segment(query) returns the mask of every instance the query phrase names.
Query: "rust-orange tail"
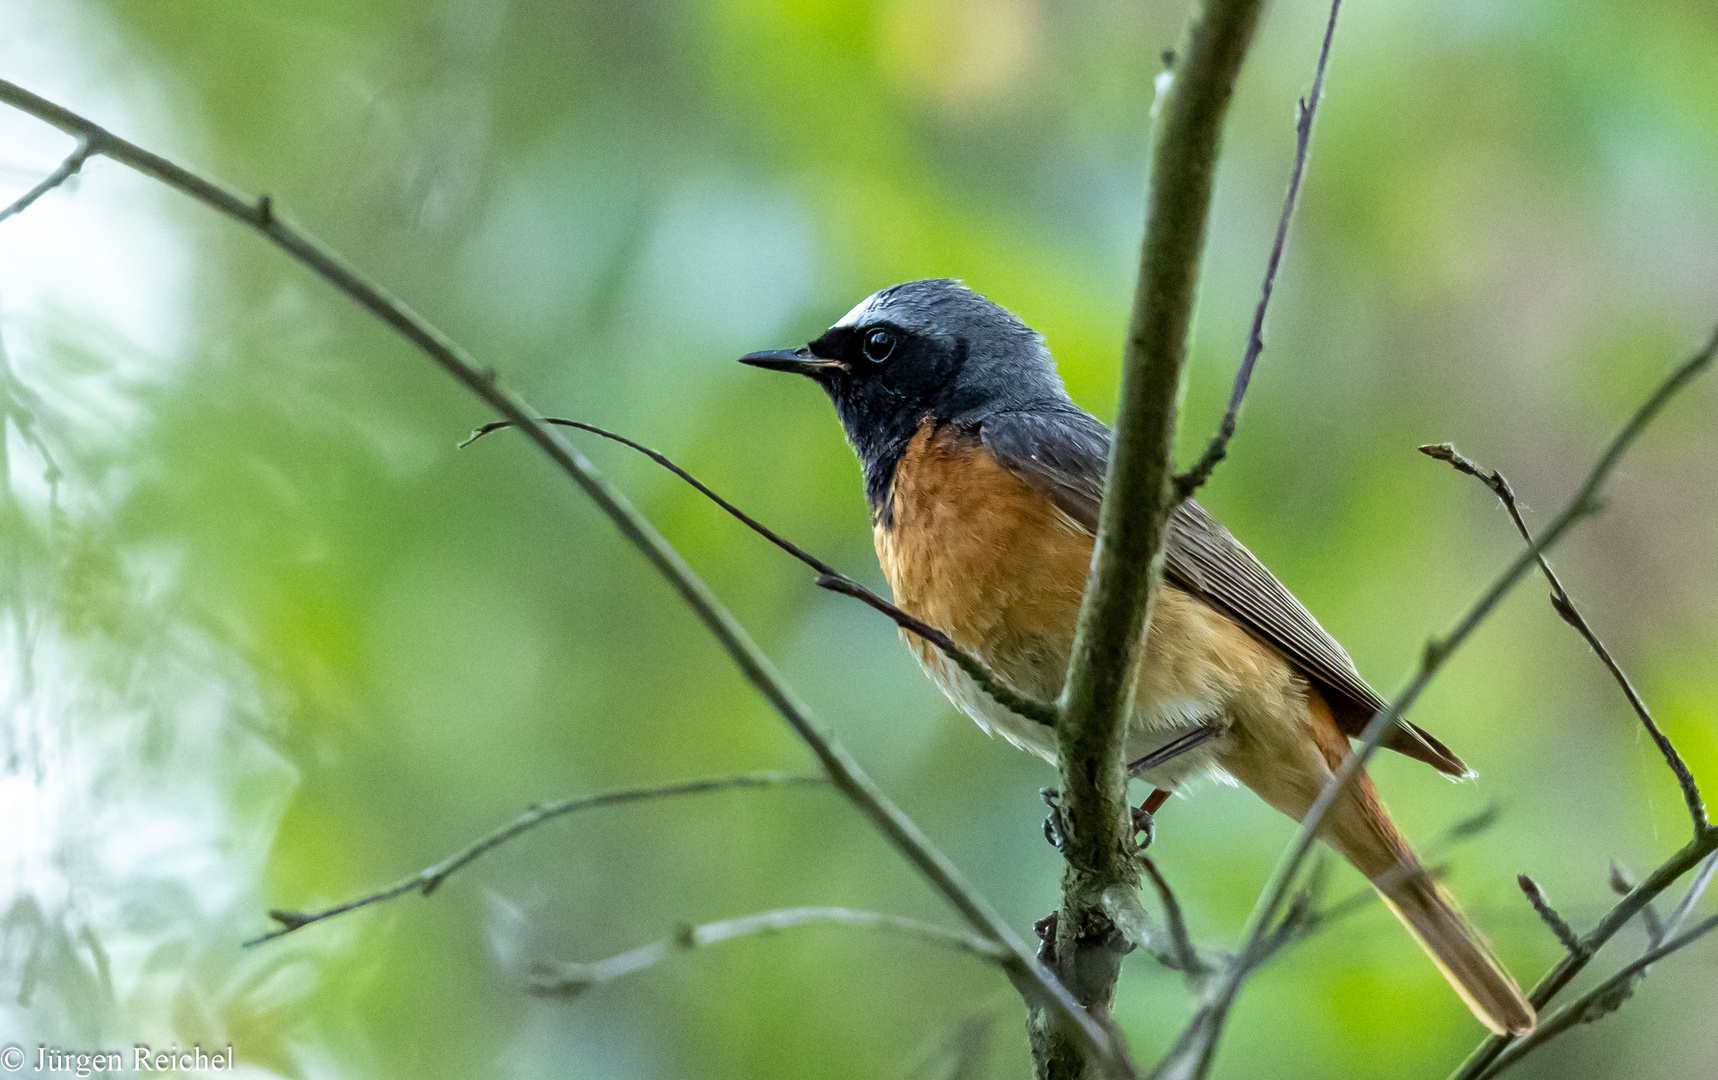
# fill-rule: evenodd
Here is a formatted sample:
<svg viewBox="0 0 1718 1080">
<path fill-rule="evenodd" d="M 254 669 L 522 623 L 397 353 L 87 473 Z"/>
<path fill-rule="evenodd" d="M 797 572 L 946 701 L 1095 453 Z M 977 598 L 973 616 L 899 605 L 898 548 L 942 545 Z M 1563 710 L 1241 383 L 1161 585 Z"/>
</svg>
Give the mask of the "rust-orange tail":
<svg viewBox="0 0 1718 1080">
<path fill-rule="evenodd" d="M 1426 872 L 1390 820 L 1369 777 L 1362 771 L 1330 808 L 1319 831 L 1321 836 L 1374 884 L 1391 910 L 1399 917 L 1478 1019 L 1494 1033 L 1522 1035 L 1536 1026 L 1536 1011 L 1476 929 L 1464 917 L 1449 894 Z M 1324 696 L 1314 691 L 1306 699 L 1313 721 L 1312 732 L 1329 769 L 1334 771 L 1349 751 L 1348 740 L 1338 730 Z"/>
<path fill-rule="evenodd" d="M 1464 917 L 1449 894 L 1425 870 L 1397 832 L 1377 798 L 1370 779 L 1362 774 L 1330 809 L 1322 835 L 1376 886 L 1386 903 L 1412 933 L 1477 1018 L 1494 1033 L 1520 1035 L 1531 1031 L 1536 1023 L 1536 1012 L 1476 929 Z"/>
<path fill-rule="evenodd" d="M 1536 1026 L 1536 1013 L 1512 977 L 1491 952 L 1484 940 L 1456 907 L 1450 895 L 1415 862 L 1374 880 L 1387 904 L 1406 925 L 1479 1020 L 1496 1034 L 1524 1035 Z"/>
</svg>

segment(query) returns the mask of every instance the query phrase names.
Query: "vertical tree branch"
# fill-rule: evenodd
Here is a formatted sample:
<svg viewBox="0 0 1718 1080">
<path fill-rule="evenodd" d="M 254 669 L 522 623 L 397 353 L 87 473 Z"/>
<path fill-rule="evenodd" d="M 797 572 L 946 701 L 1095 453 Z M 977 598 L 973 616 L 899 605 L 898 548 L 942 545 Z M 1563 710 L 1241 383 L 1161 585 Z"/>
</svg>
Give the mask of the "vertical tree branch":
<svg viewBox="0 0 1718 1080">
<path fill-rule="evenodd" d="M 1092 573 L 1083 602 L 1058 724 L 1066 867 L 1054 945 L 1055 968 L 1078 1000 L 1101 1015 L 1107 1014 L 1126 941 L 1103 910 L 1101 895 L 1111 886 L 1139 886 L 1124 767 L 1125 708 L 1153 593 L 1161 576 L 1163 527 L 1173 503 L 1172 449 L 1177 395 L 1196 288 L 1224 116 L 1261 8 L 1260 0 L 1202 0 L 1159 119 L 1153 152 L 1139 277 L 1123 360 L 1120 409 L 1107 473 Z M 1083 1076 L 1083 1053 L 1054 1032 L 1035 1031 L 1034 1049 L 1041 1077 Z"/>
<path fill-rule="evenodd" d="M 257 231 L 402 336 L 467 389 L 524 432 L 588 496 L 688 604 L 747 679 L 818 758 L 833 784 L 979 933 L 1003 946 L 1009 955 L 1000 962 L 1039 1015 L 1051 1016 L 1058 1036 L 1113 1071 L 1131 1073 L 1131 1066 L 1104 1027 L 1096 1023 L 1063 985 L 1043 967 L 1004 920 L 899 808 L 876 786 L 844 748 L 827 734 L 738 622 L 680 556 L 626 498 L 605 481 L 586 458 L 539 419 L 537 411 L 501 385 L 493 369 L 485 369 L 440 330 L 277 215 L 267 194 L 252 202 L 164 158 L 115 135 L 91 121 L 6 80 L 0 79 L 0 100 L 85 141 L 90 154 L 100 154 L 171 186 Z"/>
</svg>

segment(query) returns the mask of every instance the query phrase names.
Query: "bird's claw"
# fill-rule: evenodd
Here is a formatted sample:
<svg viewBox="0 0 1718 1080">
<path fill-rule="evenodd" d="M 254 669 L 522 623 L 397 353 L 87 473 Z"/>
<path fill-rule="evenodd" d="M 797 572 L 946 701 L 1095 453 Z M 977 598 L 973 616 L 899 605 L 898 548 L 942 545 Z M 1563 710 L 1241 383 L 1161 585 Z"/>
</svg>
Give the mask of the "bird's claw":
<svg viewBox="0 0 1718 1080">
<path fill-rule="evenodd" d="M 1033 929 L 1040 942 L 1036 958 L 1047 967 L 1055 968 L 1055 945 L 1058 921 L 1058 912 L 1053 911 L 1044 918 L 1034 924 Z"/>
<path fill-rule="evenodd" d="M 1060 804 L 1060 797 L 1058 789 L 1049 787 L 1040 788 L 1040 797 L 1051 809 L 1043 824 L 1045 839 L 1059 852 L 1064 852 L 1065 824 Z"/>
<path fill-rule="evenodd" d="M 1151 846 L 1155 839 L 1154 815 L 1143 806 L 1131 808 L 1132 823 L 1136 834 L 1136 849 L 1142 852 Z"/>
</svg>

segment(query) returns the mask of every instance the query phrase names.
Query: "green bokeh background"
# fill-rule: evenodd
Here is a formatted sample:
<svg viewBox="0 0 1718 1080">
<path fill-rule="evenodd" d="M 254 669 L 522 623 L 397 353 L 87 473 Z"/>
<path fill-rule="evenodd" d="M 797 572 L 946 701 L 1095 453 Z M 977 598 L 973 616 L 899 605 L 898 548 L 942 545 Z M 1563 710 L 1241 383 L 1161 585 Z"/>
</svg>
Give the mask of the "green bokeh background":
<svg viewBox="0 0 1718 1080">
<path fill-rule="evenodd" d="M 522 991 L 536 959 L 596 960 L 702 922 L 801 904 L 840 904 L 954 924 L 954 916 L 832 791 L 743 792 L 590 813 L 549 826 L 485 858 L 428 900 L 408 898 L 247 951 L 269 908 L 331 904 L 416 870 L 535 801 L 641 783 L 761 769 L 808 772 L 813 761 L 612 526 L 519 438 L 453 448 L 487 413 L 418 354 L 254 236 L 108 161 L 0 227 L 0 335 L 7 357 L 0 789 L 0 1041 L 79 1048 L 234 1043 L 248 1075 L 308 1077 L 1027 1077 L 1023 1008 L 999 974 L 969 957 L 862 930 L 809 929 L 708 948 L 562 1003 Z M 740 352 L 802 343 L 875 288 L 912 277 L 959 276 L 1045 333 L 1076 399 L 1109 418 L 1137 253 L 1153 78 L 1188 14 L 1183 3 L 1021 0 L 649 3 L 2 0 L 0 72 L 277 207 L 441 326 L 543 410 L 605 424 L 657 447 L 787 535 L 880 588 L 856 464 L 814 387 L 734 365 Z M 1304 195 L 1240 435 L 1204 498 L 1391 691 L 1517 547 L 1495 499 L 1413 448 L 1445 439 L 1508 474 L 1542 525 L 1628 411 L 1718 318 L 1718 10 L 1707 0 L 1351 3 L 1342 16 Z M 1532 583 L 1522 587 L 1449 667 L 1415 714 L 1481 772 L 1460 787 L 1401 759 L 1374 768 L 1401 825 L 1422 842 L 1496 802 L 1500 823 L 1451 855 L 1450 885 L 1525 982 L 1558 956 L 1511 879 L 1530 872 L 1579 927 L 1607 908 L 1609 860 L 1644 872 L 1685 839 L 1677 790 L 1617 692 Z M 917 671 L 890 624 L 839 596 L 648 463 L 600 443 L 587 448 L 741 617 L 827 724 L 1021 932 L 1056 904 L 1060 864 L 1039 829 L 1050 770 L 961 720 Z M 1566 581 L 1702 777 L 1718 784 L 1718 382 L 1683 396 L 1625 462 L 1596 518 L 1559 550 Z M 1376 906 L 1280 959 L 1246 989 L 1218 1062 L 1226 1077 L 1443 1077 L 1483 1034 L 1396 922 Z M 1326 11 L 1299 0 L 1269 8 L 1229 119 L 1190 364 L 1181 445 L 1192 455 L 1215 422 L 1244 342 Z M 1713 948 L 1705 945 L 1657 969 L 1623 1014 L 1570 1035 L 1519 1069 L 1520 1076 L 1712 1077 Z M 1210 786 L 1161 813 L 1157 855 L 1202 939 L 1231 946 L 1292 825 L 1245 792 Z M 1192 1008 L 1180 978 L 1136 955 L 1123 972 L 1116 1015 L 1139 1056 L 1154 1060 Z M 0 198 L 10 200 L 55 165 L 70 143 L 24 117 L 0 116 Z"/>
</svg>

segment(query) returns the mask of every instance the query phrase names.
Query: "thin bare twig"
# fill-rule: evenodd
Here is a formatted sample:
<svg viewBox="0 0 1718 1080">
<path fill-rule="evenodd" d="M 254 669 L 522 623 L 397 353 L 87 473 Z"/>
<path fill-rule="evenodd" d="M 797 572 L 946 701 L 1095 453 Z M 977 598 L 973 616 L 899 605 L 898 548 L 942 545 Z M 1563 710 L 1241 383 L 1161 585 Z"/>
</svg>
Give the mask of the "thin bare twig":
<svg viewBox="0 0 1718 1080">
<path fill-rule="evenodd" d="M 1357 890 L 1341 900 L 1325 906 L 1313 908 L 1302 915 L 1289 927 L 1290 933 L 1273 935 L 1259 957 L 1250 964 L 1256 969 L 1273 958 L 1286 947 L 1309 939 L 1339 922 L 1369 908 L 1379 900 L 1381 894 L 1376 887 L 1370 886 Z M 1448 865 L 1440 863 L 1424 866 L 1424 872 L 1433 880 L 1441 880 L 1448 874 Z M 1378 880 L 1384 882 L 1405 875 L 1404 871 L 1392 870 Z"/>
<path fill-rule="evenodd" d="M 1672 371 L 1632 416 L 1606 448 L 1575 495 L 1543 534 L 1534 540 L 1492 584 L 1445 638 L 1428 641 L 1419 669 L 1406 688 L 1368 723 L 1356 746 L 1330 778 L 1305 817 L 1293 843 L 1265 889 L 1249 921 L 1247 943 L 1240 952 L 1241 961 L 1230 965 L 1185 1030 L 1200 1032 L 1178 1040 L 1176 1050 L 1158 1066 L 1153 1075 L 1204 1077 L 1232 1002 L 1250 971 L 1246 958 L 1255 955 L 1258 943 L 1269 932 L 1309 851 L 1327 809 L 1373 755 L 1387 729 L 1411 707 L 1448 659 L 1492 613 L 1508 592 L 1577 520 L 1597 509 L 1597 492 L 1623 455 L 1669 400 L 1709 366 L 1718 349 L 1718 329 L 1706 344 Z M 1558 968 L 1585 963 L 1585 958 L 1570 954 Z M 1718 832 L 1708 828 L 1701 837 Z"/>
<path fill-rule="evenodd" d="M 1565 956 L 1530 993 L 1529 1001 L 1541 1011 L 1559 991 L 1578 975 L 1604 945 L 1667 888 L 1718 850 L 1718 828 L 1709 828 L 1662 864 L 1618 902 L 1595 927 L 1580 938 L 1581 950 Z M 1489 1067 L 1514 1041 L 1511 1037 L 1492 1036 L 1485 1040 L 1452 1076 L 1450 1080 L 1477 1080 L 1486 1074 Z"/>
<path fill-rule="evenodd" d="M 1697 834 L 1709 824 L 1703 801 L 1694 777 L 1672 743 L 1655 722 L 1646 704 L 1618 663 L 1578 610 L 1546 558 L 1541 554 L 1538 564 L 1551 589 L 1551 603 L 1558 615 L 1581 635 L 1615 680 L 1678 781 Z M 1485 469 L 1456 450 L 1451 443 L 1420 446 L 1422 454 L 1447 462 L 1459 471 L 1478 479 L 1495 493 L 1509 514 L 1523 540 L 1531 545 L 1532 535 L 1520 512 L 1514 492 L 1507 479 L 1498 471 Z"/>
<path fill-rule="evenodd" d="M 1257 955 L 1250 963 L 1252 967 L 1261 967 L 1288 946 L 1307 940 L 1323 930 L 1366 909 L 1378 901 L 1380 895 L 1376 887 L 1368 886 L 1335 903 L 1321 907 L 1309 903 L 1316 898 L 1313 890 L 1303 890 L 1307 900 L 1281 920 L 1276 930 L 1266 938 Z M 1154 957 L 1163 967 L 1180 971 L 1186 970 L 1181 953 L 1173 941 L 1168 948 L 1151 948 Z M 1425 874 L 1440 881 L 1449 869 L 1444 863 L 1425 866 Z M 1208 976 L 1214 965 L 1206 961 L 1204 953 L 1195 946 L 1194 951 L 1202 967 L 1201 976 Z M 1386 883 L 1398 870 L 1379 878 Z M 1235 957 L 1223 956 L 1223 963 L 1235 962 Z"/>
<path fill-rule="evenodd" d="M 1107 1013 L 1126 944 L 1102 905 L 1108 889 L 1138 887 L 1124 753 L 1127 707 L 1152 595 L 1161 583 L 1163 530 L 1174 504 L 1173 443 L 1179 381 L 1184 362 L 1224 117 L 1262 6 L 1261 0 L 1201 0 L 1156 125 L 1138 278 L 1123 357 L 1119 412 L 1104 484 L 1093 564 L 1085 589 L 1063 692 L 1058 734 L 1061 806 L 1066 823 L 1063 892 L 1053 949 L 1058 972 L 1080 1002 Z M 1079 1048 L 1035 1025 L 1032 1049 L 1041 1078 L 1083 1077 L 1087 1065 Z"/>
<path fill-rule="evenodd" d="M 1609 869 L 1608 884 L 1614 893 L 1620 897 L 1628 897 L 1638 886 L 1638 880 L 1613 857 Z M 1650 945 L 1655 946 L 1661 942 L 1665 935 L 1664 925 L 1651 901 L 1642 905 L 1639 913 L 1646 930 Z"/>
<path fill-rule="evenodd" d="M 1581 972 L 1597 951 L 1637 914 L 1646 910 L 1653 899 L 1701 862 L 1718 853 L 1718 828 L 1708 825 L 1697 830 L 1694 838 L 1624 896 L 1593 929 L 1581 938 L 1581 950 L 1565 956 L 1528 996 L 1535 1008 L 1542 1010 L 1556 994 Z M 1673 372 L 1647 405 L 1654 410 L 1711 363 L 1718 350 L 1718 329 L 1703 347 Z M 1450 1080 L 1479 1080 L 1514 1041 L 1510 1036 L 1494 1035 L 1485 1040 L 1453 1075 Z M 1631 427 L 1643 426 L 1652 416 L 1638 413 Z"/>
<path fill-rule="evenodd" d="M 1550 903 L 1540 886 L 1525 873 L 1517 876 L 1518 885 L 1540 918 L 1571 954 L 1579 953 L 1582 947 L 1579 937 L 1568 923 Z"/>
<path fill-rule="evenodd" d="M 1664 924 L 1664 931 L 1667 935 L 1675 933 L 1687 920 L 1713 880 L 1715 872 L 1718 872 L 1718 852 L 1704 860 L 1683 897 Z"/>
<path fill-rule="evenodd" d="M 782 775 L 771 771 L 619 790 L 590 796 L 574 797 L 532 807 L 523 814 L 444 859 L 377 892 L 349 902 L 310 913 L 272 909 L 269 914 L 281 926 L 243 944 L 252 947 L 340 915 L 415 892 L 428 897 L 452 875 L 490 851 L 545 822 L 577 811 L 685 795 L 704 794 L 737 789 L 828 784 L 826 777 Z"/>
<path fill-rule="evenodd" d="M 1389 726 L 1409 709 L 1450 656 L 1489 615 L 1509 589 L 1530 569 L 1538 547 L 1524 554 L 1500 576 L 1445 639 L 1428 642 L 1419 670 L 1404 691 L 1368 723 L 1356 746 L 1335 771 L 1302 821 L 1301 827 L 1253 910 L 1244 946 L 1192 1018 L 1169 1055 L 1159 1063 L 1152 1076 L 1203 1077 L 1208 1070 L 1229 1011 L 1245 979 L 1269 951 L 1261 947 L 1277 926 L 1277 913 L 1288 899 L 1294 879 L 1311 850 L 1316 831 L 1329 807 L 1369 760 Z M 1578 498 L 1538 544 L 1553 543 L 1576 518 L 1589 511 L 1587 501 Z"/>
<path fill-rule="evenodd" d="M 1006 951 L 995 943 L 977 935 L 894 915 L 836 907 L 804 907 L 769 911 L 733 919 L 683 928 L 674 936 L 592 963 L 553 961 L 538 963 L 531 972 L 530 991 L 541 996 L 571 997 L 603 983 L 653 967 L 677 953 L 750 936 L 814 925 L 836 925 L 897 933 L 960 950 L 994 963 L 1006 959 Z"/>
<path fill-rule="evenodd" d="M 0 210 L 0 222 L 21 213 L 48 192 L 64 183 L 79 171 L 93 153 L 91 141 L 86 137 L 80 137 L 76 147 L 61 163 L 58 167 L 39 183 L 6 207 Z"/>
<path fill-rule="evenodd" d="M 501 385 L 494 370 L 481 368 L 464 349 L 392 295 L 344 263 L 340 258 L 280 218 L 266 194 L 253 203 L 159 155 L 120 138 L 91 121 L 6 80 L 0 79 L 0 100 L 88 142 L 91 150 L 158 180 L 252 228 L 413 344 L 449 375 L 521 429 L 581 489 L 679 593 L 746 678 L 817 757 L 834 785 L 977 931 L 1008 948 L 1005 969 L 1033 1006 L 1048 1010 L 1054 1025 L 1105 1067 L 1131 1076 L 1132 1066 L 1113 1038 L 1036 958 L 1022 940 L 912 821 L 883 793 L 845 749 L 824 730 L 725 606 L 629 501 L 603 479 L 587 459 L 537 418 L 537 411 Z"/>
<path fill-rule="evenodd" d="M 1256 968 L 1287 944 L 1310 934 L 1316 928 L 1323 883 L 1321 873 L 1316 883 L 1298 889 L 1274 929 L 1261 938 L 1254 951 L 1232 959 L 1231 963 L 1245 966 L 1250 970 Z M 1315 865 L 1315 871 L 1323 869 L 1322 861 Z"/>
<path fill-rule="evenodd" d="M 1171 887 L 1153 860 L 1141 852 L 1137 857 L 1158 894 L 1164 910 L 1165 922 L 1170 934 L 1176 966 L 1194 980 L 1202 979 L 1209 971 L 1209 967 L 1201 957 L 1190 936 L 1181 907 Z"/>
<path fill-rule="evenodd" d="M 593 424 L 555 417 L 542 417 L 540 422 L 586 431 L 629 447 L 676 475 L 758 535 L 819 573 L 816 583 L 821 588 L 857 599 L 893 620 L 899 627 L 924 639 L 953 660 L 975 683 L 1001 705 L 1022 716 L 1051 727 L 1058 717 L 1054 707 L 1016 692 L 993 674 L 982 662 L 960 648 L 946 634 L 907 613 L 766 526 L 731 503 L 660 452 Z M 514 426 L 511 421 L 495 421 L 477 428 L 458 447 L 463 448 L 494 431 Z"/>
<path fill-rule="evenodd" d="M 1648 951 L 1589 992 L 1542 1021 L 1532 1033 L 1517 1040 L 1504 1050 L 1477 1076 L 1482 1079 L 1497 1076 L 1524 1056 L 1551 1039 L 1578 1025 L 1593 1022 L 1616 1010 L 1632 995 L 1634 987 L 1652 964 L 1679 950 L 1718 927 L 1718 915 L 1712 915 L 1684 933 L 1671 938 Z"/>
<path fill-rule="evenodd" d="M 1314 118 L 1319 104 L 1341 0 L 1333 0 L 1327 21 L 1310 95 L 1298 99 L 1296 117 L 1296 153 L 1290 181 L 1280 213 L 1258 303 L 1256 307 L 1243 360 L 1234 381 L 1229 401 L 1218 430 L 1195 465 L 1175 478 L 1178 501 L 1191 496 L 1207 481 L 1217 466 L 1226 458 L 1228 445 L 1236 430 L 1239 410 L 1249 386 L 1255 365 L 1264 347 L 1262 330 L 1274 289 L 1274 283 L 1285 247 L 1286 237 L 1295 208 L 1308 156 Z"/>
</svg>

